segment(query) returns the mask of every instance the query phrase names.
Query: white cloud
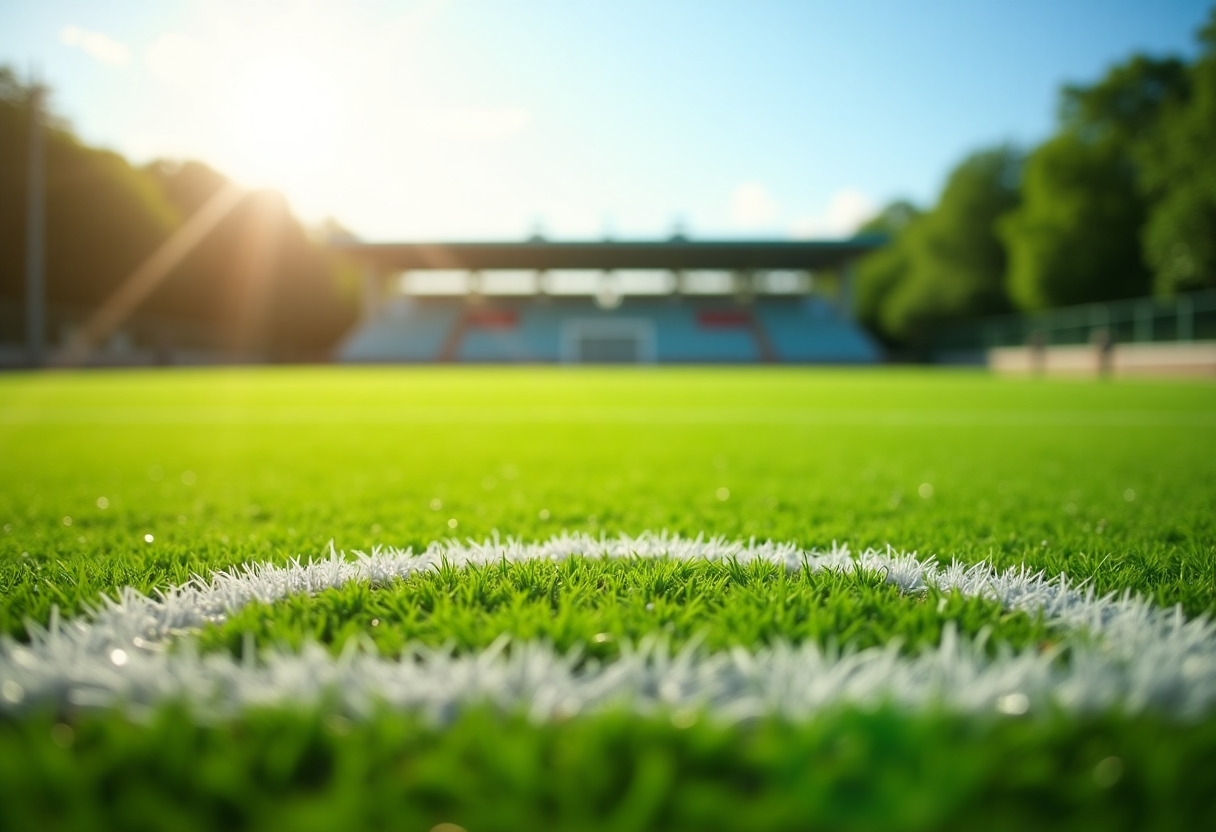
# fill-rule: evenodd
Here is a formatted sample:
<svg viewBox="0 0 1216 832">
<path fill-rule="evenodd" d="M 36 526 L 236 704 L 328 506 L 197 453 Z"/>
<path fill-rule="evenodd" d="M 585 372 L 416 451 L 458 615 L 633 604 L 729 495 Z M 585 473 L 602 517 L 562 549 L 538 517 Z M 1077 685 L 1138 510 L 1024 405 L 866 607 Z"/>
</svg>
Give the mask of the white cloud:
<svg viewBox="0 0 1216 832">
<path fill-rule="evenodd" d="M 66 45 L 80 49 L 100 62 L 115 66 L 126 65 L 130 59 L 130 51 L 125 45 L 114 40 L 102 33 L 89 31 L 76 26 L 67 26 L 60 32 L 60 41 Z"/>
<path fill-rule="evenodd" d="M 156 77 L 173 84 L 189 86 L 196 82 L 205 80 L 207 76 L 208 57 L 203 46 L 192 38 L 174 33 L 166 33 L 158 38 L 146 51 L 145 60 L 149 68 Z"/>
<path fill-rule="evenodd" d="M 797 219 L 790 225 L 790 235 L 796 238 L 843 237 L 853 234 L 861 224 L 872 217 L 877 211 L 877 207 L 867 195 L 855 188 L 843 188 L 834 193 L 823 211 Z"/>
<path fill-rule="evenodd" d="M 519 108 L 452 108 L 419 114 L 418 120 L 424 130 L 440 137 L 471 142 L 491 142 L 500 140 L 522 132 L 529 124 L 531 117 L 529 111 Z"/>
<path fill-rule="evenodd" d="M 779 214 L 779 207 L 762 183 L 755 181 L 748 181 L 739 185 L 735 190 L 732 197 L 732 216 L 736 225 L 745 228 L 755 228 L 771 223 Z"/>
</svg>

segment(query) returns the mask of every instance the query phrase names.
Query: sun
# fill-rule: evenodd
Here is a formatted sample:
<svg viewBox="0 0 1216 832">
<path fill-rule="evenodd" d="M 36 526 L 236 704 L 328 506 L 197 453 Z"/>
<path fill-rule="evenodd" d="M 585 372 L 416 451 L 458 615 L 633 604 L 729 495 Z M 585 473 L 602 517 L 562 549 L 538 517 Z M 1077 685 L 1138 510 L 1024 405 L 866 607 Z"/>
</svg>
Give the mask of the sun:
<svg viewBox="0 0 1216 832">
<path fill-rule="evenodd" d="M 246 178 L 254 180 L 256 184 L 289 188 L 307 179 L 330 160 L 335 152 L 342 121 L 341 97 L 333 77 L 316 64 L 294 56 L 275 56 L 263 58 L 241 75 L 232 100 L 231 121 L 232 138 Z"/>
</svg>

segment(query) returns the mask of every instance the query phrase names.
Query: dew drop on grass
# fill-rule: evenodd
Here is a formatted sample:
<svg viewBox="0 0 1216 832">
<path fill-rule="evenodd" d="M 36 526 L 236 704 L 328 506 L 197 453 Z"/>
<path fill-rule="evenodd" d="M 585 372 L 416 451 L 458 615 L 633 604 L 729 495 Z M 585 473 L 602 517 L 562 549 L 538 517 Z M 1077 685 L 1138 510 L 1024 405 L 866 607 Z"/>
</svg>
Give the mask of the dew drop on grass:
<svg viewBox="0 0 1216 832">
<path fill-rule="evenodd" d="M 1093 777 L 1096 784 L 1101 788 L 1109 788 L 1117 783 L 1121 778 L 1123 771 L 1123 763 L 1119 757 L 1111 756 L 1103 759 L 1094 767 Z"/>
<path fill-rule="evenodd" d="M 486 475 L 481 481 L 482 488 L 486 490 L 492 490 L 497 486 L 497 481 L 495 477 Z"/>
<path fill-rule="evenodd" d="M 730 492 L 728 488 L 724 487 L 719 487 L 716 492 L 716 496 L 719 501 L 727 501 L 730 496 Z"/>
<path fill-rule="evenodd" d="M 381 525 L 377 523 L 371 526 L 371 534 L 377 534 L 381 533 L 382 529 Z"/>
<path fill-rule="evenodd" d="M 109 501 L 105 496 L 97 497 L 96 504 L 98 508 L 104 510 L 109 507 Z"/>
<path fill-rule="evenodd" d="M 324 718 L 324 724 L 327 730 L 332 734 L 338 736 L 344 736 L 349 734 L 352 728 L 352 724 L 350 720 L 343 716 L 338 714 L 330 714 Z"/>
<path fill-rule="evenodd" d="M 998 698 L 996 702 L 996 707 L 999 712 L 1010 715 L 1021 715 L 1026 713 L 1029 708 L 1029 701 L 1027 695 L 1020 693 L 1011 693 Z"/>
<path fill-rule="evenodd" d="M 7 533 L 11 532 L 13 528 L 11 524 L 6 524 L 3 526 L 3 530 Z"/>
<path fill-rule="evenodd" d="M 72 526 L 72 518 L 69 516 L 65 516 L 61 519 L 64 526 Z"/>
<path fill-rule="evenodd" d="M 438 511 L 442 508 L 443 504 L 441 500 L 437 498 L 435 498 L 429 501 L 429 506 L 432 511 Z"/>
<path fill-rule="evenodd" d="M 195 484 L 197 481 L 197 475 L 192 471 L 186 470 L 181 475 L 181 482 L 185 485 L 189 486 Z"/>
<path fill-rule="evenodd" d="M 1069 502 L 1064 506 L 1064 510 L 1066 514 L 1071 515 L 1076 515 L 1078 509 L 1075 503 Z"/>
<path fill-rule="evenodd" d="M 128 663 L 128 654 L 122 648 L 116 648 L 110 652 L 109 657 L 112 663 L 116 666 L 121 667 Z"/>
<path fill-rule="evenodd" d="M 697 714 L 695 710 L 689 709 L 680 709 L 673 712 L 671 716 L 671 721 L 674 727 L 682 730 L 690 728 L 697 722 Z"/>
<path fill-rule="evenodd" d="M 380 625 L 380 621 L 378 618 L 374 618 L 371 622 L 371 626 L 373 627 L 377 627 Z"/>
<path fill-rule="evenodd" d="M 540 520 L 548 520 L 551 515 L 549 509 L 541 509 L 538 514 Z"/>
<path fill-rule="evenodd" d="M 1136 492 L 1132 489 L 1129 488 L 1124 491 L 1123 494 L 1124 499 L 1129 502 L 1134 501 L 1136 497 Z"/>
<path fill-rule="evenodd" d="M 154 535 L 150 534 L 145 534 L 143 539 L 146 543 L 150 543 L 154 542 Z"/>
<path fill-rule="evenodd" d="M 57 723 L 51 727 L 51 738 L 54 744 L 62 748 L 68 748 L 74 743 L 74 731 L 70 726 L 64 723 Z"/>
<path fill-rule="evenodd" d="M 458 521 L 454 518 L 450 518 L 447 522 L 448 528 L 455 529 L 458 525 Z"/>
<path fill-rule="evenodd" d="M 160 481 L 164 475 L 163 469 L 158 465 L 153 465 L 148 470 L 148 476 L 151 481 Z"/>
<path fill-rule="evenodd" d="M 934 487 L 929 483 L 922 483 L 918 488 L 918 494 L 924 499 L 928 499 L 932 497 L 934 493 Z"/>
<path fill-rule="evenodd" d="M 24 689 L 20 684 L 12 680 L 5 680 L 0 686 L 0 696 L 10 703 L 17 704 L 21 702 L 24 698 Z"/>
</svg>

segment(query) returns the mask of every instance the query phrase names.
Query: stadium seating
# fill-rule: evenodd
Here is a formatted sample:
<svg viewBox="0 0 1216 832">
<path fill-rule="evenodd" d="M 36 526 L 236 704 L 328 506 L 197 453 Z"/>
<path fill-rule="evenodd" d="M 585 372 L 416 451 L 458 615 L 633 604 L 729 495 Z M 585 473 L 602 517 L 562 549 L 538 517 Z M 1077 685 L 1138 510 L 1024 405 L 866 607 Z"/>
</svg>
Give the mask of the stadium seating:
<svg viewBox="0 0 1216 832">
<path fill-rule="evenodd" d="M 778 361 L 793 363 L 871 363 L 880 360 L 880 351 L 874 341 L 856 324 L 840 316 L 832 305 L 820 298 L 809 297 L 794 300 L 782 299 L 761 299 L 754 304 L 754 311 L 771 341 Z"/>
<path fill-rule="evenodd" d="M 460 303 L 444 302 L 436 303 L 420 302 L 404 297 L 394 299 L 380 309 L 376 317 L 360 323 L 338 348 L 336 357 L 339 361 L 355 363 L 390 362 L 432 362 L 438 359 L 444 343 L 460 316 L 462 309 Z"/>
<path fill-rule="evenodd" d="M 881 358 L 876 344 L 854 323 L 840 316 L 830 302 L 814 297 L 764 297 L 743 305 L 728 297 L 628 297 L 617 307 L 605 310 L 588 297 L 477 298 L 396 298 L 356 328 L 339 349 L 337 359 L 347 362 L 588 363 L 592 362 L 725 363 L 871 363 Z"/>
</svg>

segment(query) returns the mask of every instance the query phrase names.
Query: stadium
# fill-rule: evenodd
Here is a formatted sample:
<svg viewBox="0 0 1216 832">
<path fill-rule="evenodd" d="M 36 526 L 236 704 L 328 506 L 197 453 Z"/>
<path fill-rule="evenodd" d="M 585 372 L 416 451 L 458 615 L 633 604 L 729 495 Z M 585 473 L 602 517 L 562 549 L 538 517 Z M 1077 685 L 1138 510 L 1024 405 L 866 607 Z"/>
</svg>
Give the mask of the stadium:
<svg viewBox="0 0 1216 832">
<path fill-rule="evenodd" d="M 338 249 L 361 263 L 364 271 L 362 321 L 337 350 L 338 360 L 349 362 L 603 363 L 781 363 L 868 364 L 879 360 L 881 350 L 851 318 L 850 289 L 852 260 L 880 245 L 880 241 L 860 239 L 844 242 L 694 242 L 678 239 L 662 243 L 549 243 L 345 244 Z M 810 295 L 816 270 L 834 273 L 836 297 Z M 466 293 L 455 298 L 439 296 L 443 290 Z M 396 293 L 384 274 L 396 274 Z"/>
<path fill-rule="evenodd" d="M 1216 827 L 1216 160 L 1216 15 L 1209 3 L 907 4 L 321 3 L 164 0 L 154 5 L 34 3 L 0 10 L 0 830 L 689 830 L 1192 830 Z"/>
</svg>

